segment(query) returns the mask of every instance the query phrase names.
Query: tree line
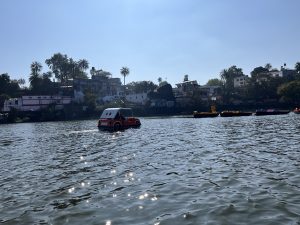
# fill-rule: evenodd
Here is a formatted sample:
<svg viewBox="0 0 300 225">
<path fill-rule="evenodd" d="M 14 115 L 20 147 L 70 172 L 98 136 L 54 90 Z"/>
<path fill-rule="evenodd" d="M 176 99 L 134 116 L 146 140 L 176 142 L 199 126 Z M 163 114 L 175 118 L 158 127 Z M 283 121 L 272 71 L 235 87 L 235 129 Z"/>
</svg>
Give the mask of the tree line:
<svg viewBox="0 0 300 225">
<path fill-rule="evenodd" d="M 223 103 L 227 104 L 231 104 L 237 101 L 252 103 L 264 103 L 268 102 L 281 103 L 285 103 L 291 105 L 295 105 L 299 106 L 300 102 L 300 61 L 295 64 L 294 70 L 289 70 L 284 67 L 282 67 L 280 71 L 284 73 L 284 76 L 270 76 L 270 73 L 275 72 L 279 72 L 279 70 L 275 68 L 269 63 L 264 66 L 260 66 L 253 69 L 247 82 L 243 87 L 238 88 L 234 87 L 234 78 L 244 76 L 243 70 L 235 65 L 221 71 L 219 80 L 218 78 L 210 79 L 207 83 L 207 85 L 217 85 L 221 87 L 221 94 L 223 99 Z"/>
<path fill-rule="evenodd" d="M 45 60 L 45 64 L 47 65 L 49 70 L 43 73 L 43 67 L 41 63 L 36 61 L 32 62 L 30 66 L 29 83 L 29 87 L 25 87 L 25 79 L 21 79 L 17 80 L 11 79 L 8 73 L 4 73 L 0 75 L 0 105 L 2 106 L 5 100 L 9 98 L 19 97 L 23 95 L 53 95 L 63 91 L 62 87 L 67 87 L 72 85 L 72 79 L 88 79 L 88 75 L 87 71 L 89 68 L 89 62 L 85 59 L 75 60 L 65 54 L 55 53 L 53 56 Z M 100 74 L 107 76 L 111 76 L 110 72 L 106 72 L 101 69 L 98 70 L 93 66 L 90 71 L 91 76 Z M 124 85 L 125 83 L 125 78 L 129 73 L 129 68 L 123 67 L 120 72 L 124 78 Z"/>
<path fill-rule="evenodd" d="M 248 102 L 259 102 L 270 101 L 285 102 L 289 104 L 300 105 L 300 62 L 297 62 L 293 73 L 283 77 L 264 77 L 267 73 L 279 71 L 269 63 L 264 66 L 260 66 L 255 68 L 251 71 L 249 80 L 245 86 L 241 88 L 234 88 L 234 78 L 244 75 L 243 70 L 235 65 L 221 71 L 218 78 L 210 79 L 206 85 L 216 85 L 221 87 L 222 104 L 232 104 L 237 101 Z M 72 86 L 72 79 L 87 79 L 88 77 L 89 62 L 85 59 L 75 60 L 65 54 L 57 53 L 44 61 L 48 67 L 48 71 L 44 72 L 42 64 L 36 61 L 32 62 L 30 66 L 29 83 L 29 87 L 24 87 L 25 79 L 14 80 L 6 73 L 0 74 L 0 105 L 3 105 L 4 100 L 13 97 L 19 97 L 23 95 L 53 95 L 69 89 L 62 88 Z M 125 87 L 125 78 L 129 75 L 130 71 L 128 67 L 122 67 L 119 72 L 124 78 L 124 91 L 139 93 L 144 92 L 152 92 L 156 89 L 170 89 L 171 85 L 169 84 L 160 77 L 158 79 L 158 85 L 150 81 L 141 81 L 128 83 Z M 112 75 L 108 72 L 92 67 L 89 72 L 91 76 L 100 74 L 108 77 Z M 201 93 L 195 92 L 193 96 L 195 104 L 200 102 Z M 152 98 L 157 98 L 160 96 L 156 93 L 151 93 Z M 188 75 L 184 75 L 184 81 L 188 81 Z M 89 102 L 94 101 L 94 97 L 86 100 Z M 166 88 L 160 88 L 165 85 L 169 86 Z M 160 92 L 165 94 L 165 91 Z M 66 94 L 72 94 L 71 92 Z M 285 68 L 280 69 L 285 70 Z"/>
</svg>

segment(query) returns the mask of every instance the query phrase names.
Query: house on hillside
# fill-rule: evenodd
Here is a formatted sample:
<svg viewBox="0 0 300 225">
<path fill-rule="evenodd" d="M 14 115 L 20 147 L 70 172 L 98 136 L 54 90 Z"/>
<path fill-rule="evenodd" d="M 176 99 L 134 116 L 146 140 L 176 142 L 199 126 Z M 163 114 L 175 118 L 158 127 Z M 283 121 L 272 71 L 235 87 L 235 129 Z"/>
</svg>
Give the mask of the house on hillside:
<svg viewBox="0 0 300 225">
<path fill-rule="evenodd" d="M 297 74 L 296 70 L 292 69 L 286 69 L 285 67 L 281 67 L 281 71 L 275 70 L 267 72 L 263 72 L 258 74 L 256 80 L 256 82 L 260 83 L 269 81 L 272 78 L 280 78 L 278 77 L 285 78 L 289 78 L 295 76 L 296 72 Z"/>
<path fill-rule="evenodd" d="M 144 105 L 149 101 L 148 94 L 146 93 L 130 93 L 125 95 L 126 99 L 128 102 L 140 105 Z"/>
<path fill-rule="evenodd" d="M 91 79 L 74 79 L 73 83 L 74 91 L 74 100 L 78 102 L 79 102 L 83 101 L 84 97 L 84 92 L 89 91 L 96 95 L 97 97 L 98 102 L 102 102 L 107 101 L 111 99 L 118 99 L 123 96 L 124 92 L 121 82 L 120 78 L 112 78 L 106 74 L 109 73 L 104 71 L 103 70 L 103 74 L 99 73 L 98 72 L 95 76 L 94 74 Z"/>
<path fill-rule="evenodd" d="M 221 95 L 221 88 L 220 86 L 216 86 L 204 85 L 199 87 L 201 95 L 201 100 L 204 101 L 213 101 L 220 100 L 222 98 Z"/>
<path fill-rule="evenodd" d="M 234 88 L 240 88 L 246 86 L 248 83 L 250 78 L 246 75 L 242 75 L 242 76 L 235 77 L 234 80 Z"/>
<path fill-rule="evenodd" d="M 200 86 L 196 80 L 192 80 L 194 81 L 185 81 L 181 83 L 176 84 L 177 88 L 174 88 L 173 90 L 175 97 L 175 98 L 180 97 L 188 96 L 192 96 L 194 91 L 199 89 Z"/>
<path fill-rule="evenodd" d="M 185 82 L 178 83 L 176 84 L 176 88 L 173 88 L 174 97 L 175 97 L 177 105 L 183 107 L 189 106 L 193 104 L 193 100 L 192 98 L 194 94 L 199 88 L 200 86 L 196 80 L 191 81 L 187 80 L 183 81 Z"/>
</svg>

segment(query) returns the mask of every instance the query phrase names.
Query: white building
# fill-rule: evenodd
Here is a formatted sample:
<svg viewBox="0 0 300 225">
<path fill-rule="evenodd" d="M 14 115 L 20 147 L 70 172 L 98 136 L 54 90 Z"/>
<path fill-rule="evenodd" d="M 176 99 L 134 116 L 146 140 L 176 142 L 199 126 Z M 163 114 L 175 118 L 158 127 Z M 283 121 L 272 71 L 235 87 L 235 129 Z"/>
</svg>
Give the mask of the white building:
<svg viewBox="0 0 300 225">
<path fill-rule="evenodd" d="M 176 84 L 177 88 L 173 89 L 176 98 L 177 97 L 184 96 L 188 96 L 192 95 L 194 91 L 198 89 L 200 86 L 196 80 L 192 80 L 194 81 L 185 81 L 181 83 Z"/>
<path fill-rule="evenodd" d="M 148 100 L 149 102 L 149 99 L 147 93 L 132 93 L 130 94 L 126 94 L 126 96 L 125 97 L 128 102 L 141 105 L 145 105 Z M 102 98 L 103 102 L 111 102 L 120 99 L 124 98 L 123 92 L 118 95 L 105 96 Z"/>
<path fill-rule="evenodd" d="M 256 81 L 257 82 L 261 84 L 263 82 L 268 82 L 271 78 L 288 77 L 293 77 L 297 74 L 296 70 L 292 69 L 287 69 L 283 67 L 282 67 L 280 71 L 275 70 L 273 71 L 259 73 L 257 76 Z"/>
<path fill-rule="evenodd" d="M 126 94 L 126 100 L 129 102 L 142 105 L 145 105 L 148 100 L 149 100 L 147 96 L 147 93 L 138 93 L 134 94 Z"/>
<path fill-rule="evenodd" d="M 84 99 L 84 95 L 85 91 L 88 91 L 96 95 L 98 100 L 100 100 L 105 97 L 108 96 L 112 96 L 105 99 L 117 98 L 122 95 L 123 89 L 120 78 L 111 78 L 111 77 L 107 75 L 111 73 L 109 73 L 104 71 L 98 71 L 98 75 L 93 75 L 91 79 L 75 79 L 73 80 L 74 92 L 74 100 L 78 102 L 82 102 Z"/>
<path fill-rule="evenodd" d="M 221 88 L 220 86 L 216 86 L 204 85 L 205 86 L 200 86 L 201 96 L 202 101 L 217 100 L 221 99 Z"/>
<path fill-rule="evenodd" d="M 39 111 L 40 109 L 48 107 L 50 104 L 54 104 L 57 110 L 63 108 L 63 106 L 71 103 L 72 99 L 70 96 L 23 96 L 20 98 L 15 98 L 7 100 L 4 103 L 3 111 L 5 112 L 9 112 L 12 108 L 14 108 L 20 111 Z"/>
<path fill-rule="evenodd" d="M 244 76 L 241 76 L 234 78 L 234 88 L 244 87 L 248 82 L 249 78 L 247 75 L 242 75 Z"/>
</svg>

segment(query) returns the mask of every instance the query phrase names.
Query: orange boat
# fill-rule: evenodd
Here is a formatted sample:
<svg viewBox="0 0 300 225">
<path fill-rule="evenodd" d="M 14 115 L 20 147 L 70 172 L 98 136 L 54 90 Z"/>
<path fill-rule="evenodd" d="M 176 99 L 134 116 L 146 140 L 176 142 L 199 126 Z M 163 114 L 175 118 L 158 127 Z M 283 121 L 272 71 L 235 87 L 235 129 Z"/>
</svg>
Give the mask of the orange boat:
<svg viewBox="0 0 300 225">
<path fill-rule="evenodd" d="M 296 108 L 292 111 L 296 114 L 300 114 L 300 108 Z"/>
<path fill-rule="evenodd" d="M 193 115 L 195 119 L 196 118 L 207 118 L 216 117 L 220 114 L 217 112 L 200 112 L 194 111 Z"/>
<path fill-rule="evenodd" d="M 216 107 L 215 106 L 211 106 L 211 111 L 209 112 L 202 112 L 194 111 L 193 114 L 194 118 L 207 118 L 216 117 L 220 114 L 216 111 Z"/>
</svg>

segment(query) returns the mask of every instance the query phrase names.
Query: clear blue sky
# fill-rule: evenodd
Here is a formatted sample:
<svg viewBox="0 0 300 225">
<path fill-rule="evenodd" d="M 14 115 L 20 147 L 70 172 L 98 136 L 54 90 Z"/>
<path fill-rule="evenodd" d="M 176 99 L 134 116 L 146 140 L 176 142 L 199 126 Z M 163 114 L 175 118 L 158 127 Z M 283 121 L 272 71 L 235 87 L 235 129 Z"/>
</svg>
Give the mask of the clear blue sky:
<svg viewBox="0 0 300 225">
<path fill-rule="evenodd" d="M 126 82 L 134 81 L 150 80 L 156 83 L 159 76 L 166 80 L 173 85 L 183 80 L 184 75 L 188 73 L 190 80 L 196 80 L 202 85 L 212 78 L 219 78 L 220 71 L 233 65 L 242 68 L 245 74 L 249 74 L 253 68 L 270 63 L 277 68 L 286 63 L 288 67 L 293 68 L 296 62 L 300 62 L 300 0 L 295 0 L 0 0 L 0 27 L 1 31 L 0 40 L 0 73 L 8 73 L 12 79 L 24 78 L 28 81 L 31 62 L 36 61 L 43 63 L 43 72 L 49 71 L 44 61 L 55 53 L 59 52 L 67 55 L 75 60 L 87 59 L 91 66 L 111 72 L 114 77 L 121 77 L 119 69 L 125 65 L 131 70 Z"/>
</svg>

